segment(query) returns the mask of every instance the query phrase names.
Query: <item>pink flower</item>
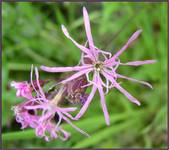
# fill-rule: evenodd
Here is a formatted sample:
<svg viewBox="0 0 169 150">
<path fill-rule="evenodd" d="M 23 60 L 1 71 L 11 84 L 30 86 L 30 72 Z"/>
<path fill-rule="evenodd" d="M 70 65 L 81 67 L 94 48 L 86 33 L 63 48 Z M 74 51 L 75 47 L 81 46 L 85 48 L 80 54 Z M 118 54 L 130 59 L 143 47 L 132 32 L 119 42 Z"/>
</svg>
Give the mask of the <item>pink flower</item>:
<svg viewBox="0 0 169 150">
<path fill-rule="evenodd" d="M 22 105 L 20 105 L 12 107 L 12 109 L 14 112 L 16 116 L 16 121 L 19 123 L 21 123 L 21 129 L 23 129 L 29 127 L 33 128 L 37 131 L 35 132 L 38 137 L 45 138 L 46 141 L 48 141 L 52 139 L 59 138 L 64 141 L 68 139 L 70 137 L 70 133 L 64 130 L 59 126 L 56 129 L 56 124 L 50 121 L 43 122 L 43 125 L 41 121 L 40 123 L 39 121 L 41 117 L 34 114 L 30 114 L 29 109 L 24 108 L 27 106 L 30 107 L 34 107 L 29 104 L 26 104 L 26 102 Z M 63 135 L 63 137 L 58 135 L 60 133 L 64 134 Z M 47 132 L 51 135 L 49 136 L 46 135 Z M 32 113 L 33 112 L 37 110 L 32 111 L 31 109 Z"/>
<path fill-rule="evenodd" d="M 62 29 L 64 34 L 68 38 L 82 51 L 81 64 L 82 65 L 71 67 L 51 67 L 41 66 L 41 69 L 48 72 L 68 72 L 73 71 L 77 72 L 75 73 L 71 76 L 65 80 L 64 80 L 60 83 L 65 83 L 75 79 L 83 75 L 86 75 L 88 82 L 89 83 L 85 86 L 91 86 L 92 84 L 92 89 L 85 103 L 82 107 L 80 111 L 74 119 L 78 119 L 84 114 L 93 98 L 95 94 L 96 90 L 98 90 L 100 95 L 100 100 L 104 114 L 106 123 L 108 126 L 110 123 L 109 115 L 108 113 L 105 101 L 105 96 L 104 98 L 105 93 L 108 93 L 109 89 L 114 87 L 127 97 L 130 101 L 137 104 L 138 105 L 140 105 L 140 102 L 129 93 L 117 82 L 117 78 L 122 78 L 143 84 L 151 88 L 153 87 L 148 83 L 143 81 L 139 81 L 135 79 L 124 76 L 117 73 L 116 69 L 121 65 L 137 66 L 145 64 L 151 64 L 155 62 L 155 60 L 134 61 L 125 63 L 121 63 L 119 57 L 128 47 L 133 41 L 137 39 L 137 38 L 141 32 L 141 30 L 137 30 L 129 39 L 123 47 L 115 54 L 111 57 L 111 54 L 102 50 L 98 49 L 94 44 L 93 39 L 91 33 L 90 23 L 88 14 L 86 8 L 84 7 L 83 9 L 84 23 L 87 37 L 89 45 L 88 48 L 84 46 L 79 44 L 71 37 L 70 36 L 66 28 L 62 25 Z M 91 72 L 93 76 L 91 80 L 90 79 L 89 74 L 91 74 Z M 106 92 L 104 92 L 104 88 L 106 88 Z M 103 56 L 102 60 L 101 56 Z"/>
<path fill-rule="evenodd" d="M 87 88 L 88 87 L 82 87 L 85 86 L 87 83 L 87 79 L 85 75 L 81 76 L 75 79 L 76 80 L 71 80 L 71 81 L 66 83 L 65 88 L 66 86 L 66 89 L 64 93 L 65 93 L 65 97 L 70 103 L 75 104 L 79 104 L 83 105 L 87 99 L 88 98 L 88 94 L 85 93 Z"/>
<path fill-rule="evenodd" d="M 13 110 L 16 117 L 16 121 L 19 123 L 21 123 L 21 129 L 28 128 L 26 127 L 36 128 L 38 124 L 38 121 L 39 117 L 31 113 L 31 112 L 24 108 L 26 106 L 34 105 L 32 101 L 27 101 L 25 102 L 20 104 L 12 107 L 11 110 Z"/>
<path fill-rule="evenodd" d="M 36 89 L 34 84 L 35 84 L 32 80 L 33 69 L 32 65 L 31 72 L 31 84 L 36 94 L 33 98 L 19 105 L 13 107 L 12 109 L 15 113 L 16 117 L 16 121 L 22 125 L 22 129 L 29 127 L 33 128 L 36 130 L 36 134 L 38 137 L 45 138 L 46 142 L 52 139 L 59 138 L 62 140 L 67 140 L 70 135 L 67 131 L 63 130 L 60 125 L 62 120 L 69 124 L 75 129 L 81 133 L 87 136 L 89 136 L 89 135 L 80 129 L 71 122 L 70 119 L 73 119 L 72 115 L 69 113 L 75 111 L 76 109 L 75 107 L 71 107 L 65 108 L 59 106 L 59 103 L 62 98 L 62 95 L 65 90 L 63 85 L 62 87 L 61 87 L 55 96 L 51 99 L 47 99 L 45 94 L 40 86 L 38 69 L 36 68 L 35 67 L 36 82 L 36 87 L 37 85 Z M 56 123 L 54 122 L 55 118 L 54 118 L 56 114 L 59 116 L 59 120 L 55 120 L 58 122 Z M 45 133 L 49 132 L 49 136 Z M 58 133 L 62 133 L 63 137 L 62 136 Z"/>
<path fill-rule="evenodd" d="M 18 82 L 12 81 L 11 84 L 11 86 L 15 88 L 16 90 L 17 88 L 16 96 L 19 97 L 23 97 L 29 99 L 33 98 L 32 97 L 32 91 L 30 85 L 29 86 L 28 82 L 24 81 L 25 82 Z"/>
</svg>

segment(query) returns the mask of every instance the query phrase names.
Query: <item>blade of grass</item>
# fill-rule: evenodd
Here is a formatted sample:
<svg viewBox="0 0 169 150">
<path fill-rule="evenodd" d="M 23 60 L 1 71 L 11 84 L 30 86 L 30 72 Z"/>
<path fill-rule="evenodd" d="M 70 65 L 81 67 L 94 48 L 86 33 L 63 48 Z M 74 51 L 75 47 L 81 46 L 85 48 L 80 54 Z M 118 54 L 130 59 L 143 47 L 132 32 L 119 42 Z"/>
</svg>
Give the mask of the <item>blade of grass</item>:
<svg viewBox="0 0 169 150">
<path fill-rule="evenodd" d="M 44 57 L 40 55 L 34 51 L 30 49 L 25 49 L 25 53 L 29 56 L 31 56 L 29 57 L 35 60 L 35 61 L 41 64 L 53 65 L 54 67 L 56 64 L 56 63 L 48 59 L 47 59 Z"/>
<path fill-rule="evenodd" d="M 23 71 L 30 71 L 31 65 L 32 64 L 19 64 L 21 63 L 10 62 L 9 64 L 8 62 L 9 70 L 15 70 L 20 71 L 18 70 Z M 41 65 L 37 64 L 33 64 L 38 67 Z"/>
<path fill-rule="evenodd" d="M 72 31 L 70 30 L 75 29 L 82 25 L 83 25 L 83 17 L 81 17 L 77 19 L 72 23 L 71 23 L 69 27 L 69 31 Z M 100 13 L 98 12 L 92 12 L 94 13 L 90 13 L 90 19 L 91 23 L 93 19 L 94 20 L 100 17 Z"/>
<path fill-rule="evenodd" d="M 99 142 L 103 140 L 116 133 L 121 132 L 125 129 L 126 129 L 132 125 L 134 125 L 136 122 L 135 118 L 134 120 L 130 120 L 123 124 L 115 125 L 110 126 L 112 127 L 106 128 L 104 129 L 99 132 L 98 132 L 94 134 L 89 138 L 86 138 L 85 140 L 78 142 L 79 143 L 74 146 L 72 147 L 75 148 L 79 148 L 90 147 L 90 146 L 98 144 Z"/>
<path fill-rule="evenodd" d="M 106 124 L 105 123 L 103 116 L 102 118 L 102 116 L 99 116 L 95 117 L 83 120 L 78 122 L 75 122 L 73 123 L 83 129 L 84 127 L 85 129 L 88 126 L 90 126 L 90 128 L 87 128 L 87 133 L 88 132 L 91 132 L 98 129 Z M 32 129 L 30 129 L 28 130 L 16 132 L 6 133 L 2 134 L 2 138 L 4 141 L 7 140 L 11 140 L 28 139 L 35 138 L 34 130 Z M 138 111 L 140 112 L 131 113 L 133 114 L 128 113 L 124 113 L 116 115 L 114 114 L 110 116 L 111 120 L 111 123 L 118 121 L 123 120 L 134 115 L 140 114 L 143 111 Z M 71 129 L 73 128 L 67 124 L 64 124 L 63 127 L 66 130 L 71 130 L 72 133 L 77 131 Z M 28 134 L 30 136 L 25 136 Z"/>
<path fill-rule="evenodd" d="M 13 140 L 26 139 L 24 140 L 34 138 L 36 137 L 35 132 L 34 130 L 30 129 L 27 130 L 19 131 L 18 133 L 18 131 L 6 133 L 2 135 L 2 141 L 4 141 L 9 140 L 7 141 Z"/>
</svg>

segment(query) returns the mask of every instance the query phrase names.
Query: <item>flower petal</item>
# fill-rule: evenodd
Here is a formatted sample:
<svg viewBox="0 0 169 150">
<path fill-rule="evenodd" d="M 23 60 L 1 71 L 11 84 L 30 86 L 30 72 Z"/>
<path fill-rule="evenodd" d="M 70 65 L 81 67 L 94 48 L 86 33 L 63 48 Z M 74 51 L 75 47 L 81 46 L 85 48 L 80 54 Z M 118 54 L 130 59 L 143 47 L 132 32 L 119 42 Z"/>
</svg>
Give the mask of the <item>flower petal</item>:
<svg viewBox="0 0 169 150">
<path fill-rule="evenodd" d="M 35 72 L 36 78 L 36 82 L 39 89 L 39 91 L 43 98 L 47 101 L 45 97 L 45 95 L 40 85 L 39 80 L 39 73 L 37 67 L 35 67 Z"/>
<path fill-rule="evenodd" d="M 100 96 L 101 103 L 104 115 L 105 119 L 107 125 L 110 125 L 110 120 L 107 108 L 105 101 L 105 99 L 103 90 L 101 80 L 99 76 L 96 78 L 98 78 L 98 82 L 97 83 L 101 86 L 98 86 L 98 88 Z"/>
<path fill-rule="evenodd" d="M 69 107 L 67 108 L 58 108 L 62 111 L 71 112 L 76 110 L 78 108 L 76 107 Z"/>
<path fill-rule="evenodd" d="M 45 109 L 47 107 L 44 105 L 36 105 L 32 106 L 25 106 L 23 107 L 29 110 L 38 109 Z"/>
<path fill-rule="evenodd" d="M 133 82 L 137 82 L 145 85 L 151 88 L 152 89 L 153 88 L 152 85 L 144 81 L 139 81 L 139 80 L 128 77 L 118 74 L 117 75 L 118 78 L 122 78 L 133 81 Z"/>
<path fill-rule="evenodd" d="M 39 67 L 44 71 L 51 72 L 65 72 L 76 71 L 80 71 L 84 69 L 90 68 L 92 65 L 85 65 L 83 66 L 66 67 L 51 67 L 43 66 Z"/>
<path fill-rule="evenodd" d="M 76 46 L 88 55 L 89 55 L 92 60 L 94 60 L 95 59 L 90 50 L 87 48 L 79 44 L 72 38 L 70 36 L 67 30 L 64 25 L 60 26 L 62 27 L 62 30 L 66 37 L 72 41 Z"/>
<path fill-rule="evenodd" d="M 92 100 L 92 99 L 95 94 L 97 88 L 98 87 L 94 86 L 93 85 L 92 90 L 88 97 L 86 101 L 82 107 L 79 112 L 75 117 L 76 121 L 77 120 L 84 114 L 87 109 L 89 105 Z"/>
<path fill-rule="evenodd" d="M 121 92 L 132 102 L 138 104 L 136 105 L 140 105 L 140 102 L 129 93 L 123 88 L 118 84 L 116 84 L 115 88 L 116 88 Z"/>
<path fill-rule="evenodd" d="M 110 74 L 106 72 L 102 72 L 103 75 L 110 80 L 116 89 L 117 89 L 122 93 L 132 102 L 138 104 L 136 105 L 140 105 L 140 102 L 129 93 L 117 83 L 114 79 Z"/>
<path fill-rule="evenodd" d="M 73 124 L 69 119 L 64 116 L 63 115 L 63 119 L 75 129 L 86 136 L 89 137 L 90 135 L 85 132 Z"/>
<path fill-rule="evenodd" d="M 90 49 L 92 45 L 92 49 L 94 47 L 93 38 L 92 37 L 90 24 L 90 20 L 88 14 L 88 13 L 85 7 L 83 7 L 83 16 L 85 28 L 87 37 L 89 44 Z"/>
<path fill-rule="evenodd" d="M 70 137 L 70 133 L 60 128 L 59 130 L 63 133 L 64 137 L 60 137 L 62 136 L 58 137 L 63 141 L 65 141 Z"/>
<path fill-rule="evenodd" d="M 18 97 L 22 96 L 21 95 L 21 90 L 17 90 L 16 95 Z"/>
<path fill-rule="evenodd" d="M 37 97 L 41 97 L 41 93 L 40 95 L 39 91 L 37 91 L 35 87 L 32 79 L 33 79 L 33 72 L 34 68 L 32 64 L 31 67 L 30 78 L 31 84 L 32 86 L 37 95 Z"/>
<path fill-rule="evenodd" d="M 113 65 L 112 64 L 115 60 L 117 58 L 124 52 L 133 41 L 137 39 L 137 38 L 140 34 L 142 31 L 143 30 L 137 30 L 129 39 L 125 45 L 114 55 L 112 55 L 114 56 L 109 59 L 105 61 L 105 64 L 109 65 Z"/>
<path fill-rule="evenodd" d="M 85 28 L 87 37 L 89 43 L 89 47 L 92 52 L 92 54 L 93 54 L 96 59 L 98 55 L 98 52 L 95 50 L 94 45 L 94 44 L 91 32 L 90 21 L 88 13 L 85 7 L 83 7 L 83 16 Z"/>
<path fill-rule="evenodd" d="M 156 62 L 156 60 L 145 60 L 143 61 L 135 61 L 124 63 L 120 63 L 120 65 L 125 65 L 138 66 L 146 64 L 152 64 Z"/>
<path fill-rule="evenodd" d="M 75 119 L 72 115 L 65 111 L 62 111 L 62 115 L 63 114 L 69 118 L 73 120 L 75 120 Z"/>
<path fill-rule="evenodd" d="M 85 69 L 74 74 L 68 78 L 64 80 L 63 80 L 59 83 L 63 83 L 63 84 L 70 81 L 75 79 L 83 75 L 84 74 L 85 74 L 93 70 L 93 68 L 88 68 L 90 69 Z"/>
</svg>

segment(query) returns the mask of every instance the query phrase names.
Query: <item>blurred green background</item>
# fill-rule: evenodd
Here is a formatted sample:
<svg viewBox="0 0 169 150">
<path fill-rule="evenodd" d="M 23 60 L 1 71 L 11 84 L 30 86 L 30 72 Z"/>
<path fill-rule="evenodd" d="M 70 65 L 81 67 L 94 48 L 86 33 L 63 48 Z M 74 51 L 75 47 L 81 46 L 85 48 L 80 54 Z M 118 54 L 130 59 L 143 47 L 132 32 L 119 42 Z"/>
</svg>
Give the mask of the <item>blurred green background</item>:
<svg viewBox="0 0 169 150">
<path fill-rule="evenodd" d="M 167 56 L 167 3 L 131 3 L 123 2 L 88 3 L 31 3 L 25 2 L 11 3 L 3 2 L 2 8 L 3 33 L 3 47 L 2 58 L 3 66 L 2 75 L 3 79 L 2 106 L 2 127 L 3 148 L 64 148 L 68 147 L 75 148 L 120 148 L 124 147 L 159 148 L 163 148 L 167 147 Z M 64 142 L 57 140 L 46 142 L 42 139 L 35 137 L 33 129 L 20 130 L 20 126 L 15 120 L 11 107 L 21 102 L 24 99 L 16 98 L 14 89 L 11 89 L 9 85 L 12 80 L 20 81 L 29 80 L 30 69 L 31 63 L 37 66 L 41 65 L 56 66 L 72 66 L 78 63 L 80 56 L 80 52 L 63 34 L 61 30 L 61 24 L 65 25 L 74 39 L 80 43 L 84 44 L 86 40 L 85 30 L 84 30 L 82 9 L 83 5 L 87 8 L 90 16 L 93 38 L 97 47 L 114 53 L 122 47 L 134 31 L 141 28 L 143 32 L 136 42 L 125 51 L 120 57 L 122 62 L 149 59 L 156 59 L 157 63 L 150 65 L 145 65 L 138 67 L 121 66 L 117 71 L 124 75 L 147 81 L 153 85 L 154 89 L 152 90 L 139 84 L 121 80 L 123 86 L 134 96 L 141 101 L 141 106 L 139 107 L 132 103 L 114 88 L 106 97 L 106 101 L 111 118 L 111 126 L 106 126 L 100 104 L 99 96 L 96 95 L 88 110 L 82 118 L 74 124 L 89 133 L 92 137 L 86 138 L 67 125 L 63 124 L 64 128 L 70 131 L 72 135 L 68 141 Z M 41 78 L 46 79 L 51 75 L 40 71 Z"/>
</svg>

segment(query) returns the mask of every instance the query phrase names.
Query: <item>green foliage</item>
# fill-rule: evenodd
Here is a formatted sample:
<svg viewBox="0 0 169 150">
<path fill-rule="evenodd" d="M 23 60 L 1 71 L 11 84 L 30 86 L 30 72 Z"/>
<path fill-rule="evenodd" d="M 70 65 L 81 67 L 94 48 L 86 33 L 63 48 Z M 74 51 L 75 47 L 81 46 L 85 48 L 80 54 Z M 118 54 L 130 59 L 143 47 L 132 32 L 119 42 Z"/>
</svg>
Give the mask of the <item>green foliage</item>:
<svg viewBox="0 0 169 150">
<path fill-rule="evenodd" d="M 118 2 L 92 3 L 32 3 L 24 2 L 10 3 L 4 2 L 2 6 L 3 31 L 2 74 L 2 102 L 3 148 L 64 148 L 68 147 L 77 148 L 120 148 L 124 147 L 159 148 L 166 148 L 167 120 L 167 3 L 122 3 Z M 80 43 L 85 44 L 86 38 L 83 22 L 82 10 L 82 6 L 86 6 L 89 12 L 91 22 L 93 38 L 97 47 L 114 53 L 119 50 L 128 39 L 131 34 L 139 28 L 143 30 L 141 35 L 136 42 L 129 47 L 120 57 L 122 62 L 149 59 L 156 59 L 158 63 L 136 67 L 131 67 L 123 66 L 119 68 L 118 72 L 125 75 L 150 82 L 153 86 L 153 90 L 149 89 L 137 84 L 122 80 L 119 80 L 128 91 L 140 101 L 142 105 L 139 107 L 131 103 L 120 93 L 114 89 L 106 96 L 106 101 L 111 118 L 111 125 L 106 127 L 100 104 L 99 96 L 96 95 L 84 116 L 79 121 L 73 122 L 79 127 L 88 132 L 92 137 L 86 138 L 67 125 L 63 124 L 63 127 L 72 133 L 71 137 L 68 141 L 64 142 L 57 140 L 46 142 L 36 137 L 32 129 L 21 131 L 18 124 L 14 121 L 15 119 L 10 107 L 21 102 L 22 98 L 16 98 L 14 89 L 11 89 L 9 85 L 12 80 L 20 81 L 29 80 L 30 68 L 32 63 L 36 66 L 44 65 L 53 66 L 72 66 L 78 63 L 80 56 L 80 52 L 63 34 L 61 30 L 61 24 L 64 24 L 68 29 L 72 37 Z M 46 78 L 56 76 L 40 72 L 42 78 Z"/>
</svg>

